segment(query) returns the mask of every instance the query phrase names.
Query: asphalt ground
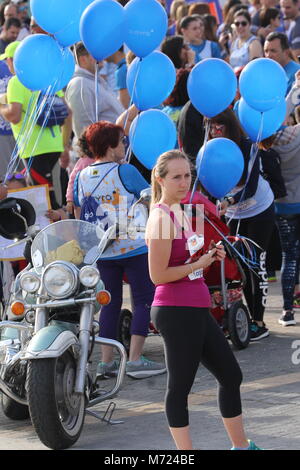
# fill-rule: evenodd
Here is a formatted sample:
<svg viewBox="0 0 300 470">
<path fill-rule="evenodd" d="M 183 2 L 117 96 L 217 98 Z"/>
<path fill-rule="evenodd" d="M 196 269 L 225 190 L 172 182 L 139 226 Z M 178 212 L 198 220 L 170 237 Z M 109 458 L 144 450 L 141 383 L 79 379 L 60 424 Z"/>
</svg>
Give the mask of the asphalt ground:
<svg viewBox="0 0 300 470">
<path fill-rule="evenodd" d="M 244 421 L 247 435 L 265 450 L 300 450 L 300 312 L 295 314 L 297 326 L 283 327 L 277 323 L 282 307 L 280 282 L 270 284 L 265 320 L 270 332 L 270 337 L 251 344 L 244 350 L 233 350 L 243 371 L 242 397 Z M 71 450 L 102 450 L 103 458 L 113 459 L 115 455 L 126 455 L 126 451 L 143 450 L 157 451 L 176 450 L 169 433 L 164 413 L 164 397 L 166 385 L 166 374 L 141 380 L 135 380 L 126 376 L 122 388 L 113 402 L 117 405 L 112 419 L 123 420 L 122 424 L 111 425 L 88 415 L 80 438 Z M 223 427 L 217 404 L 217 389 L 215 379 L 200 365 L 189 399 L 190 423 L 195 448 L 202 450 L 226 450 L 230 448 L 230 442 Z M 0 450 L 41 450 L 46 448 L 39 440 L 29 420 L 21 422 L 11 421 L 0 412 Z M 162 341 L 159 335 L 147 338 L 144 354 L 149 358 L 161 362 L 165 361 Z M 104 402 L 91 409 L 102 416 L 109 403 Z"/>
</svg>

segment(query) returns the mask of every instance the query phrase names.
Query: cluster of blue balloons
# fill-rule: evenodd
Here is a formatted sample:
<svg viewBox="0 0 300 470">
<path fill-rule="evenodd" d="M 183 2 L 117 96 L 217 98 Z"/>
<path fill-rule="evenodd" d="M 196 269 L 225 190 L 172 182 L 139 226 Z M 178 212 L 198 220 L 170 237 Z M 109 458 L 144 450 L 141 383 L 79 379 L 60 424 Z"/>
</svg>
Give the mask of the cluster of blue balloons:
<svg viewBox="0 0 300 470">
<path fill-rule="evenodd" d="M 46 0 L 31 0 L 30 3 L 31 12 L 39 26 L 52 36 L 38 34 L 25 38 L 19 46 L 14 57 L 14 62 L 16 73 L 19 79 L 25 86 L 33 91 L 40 90 L 45 93 L 54 93 L 66 86 L 69 81 L 73 76 L 75 67 L 75 61 L 73 56 L 68 47 L 80 40 L 80 30 L 79 32 L 80 19 L 86 7 L 92 3 L 92 0 Z"/>
<path fill-rule="evenodd" d="M 196 109 L 204 116 L 211 118 L 217 115 L 226 109 L 233 102 L 237 89 L 237 79 L 232 69 L 225 61 L 215 58 L 201 60 L 192 70 L 189 76 L 188 83 L 188 92 L 190 100 Z M 225 138 L 218 138 L 204 143 L 197 156 L 197 171 L 198 179 L 210 194 L 216 198 L 221 198 L 231 190 L 238 182 L 242 174 L 244 164 L 243 157 L 239 148 L 233 141 Z"/>
<path fill-rule="evenodd" d="M 128 69 L 127 80 L 127 86 L 132 102 L 142 112 L 133 123 L 129 135 L 129 139 L 133 152 L 145 167 L 152 169 L 159 155 L 168 150 L 174 148 L 176 140 L 176 131 L 173 122 L 159 110 L 153 112 L 152 108 L 160 105 L 170 94 L 175 84 L 176 76 L 174 65 L 166 55 L 155 50 L 159 46 L 166 34 L 168 23 L 166 11 L 157 0 L 130 0 L 124 8 L 114 0 L 96 0 L 85 9 L 80 21 L 80 34 L 86 48 L 95 59 L 99 61 L 108 57 L 118 50 L 125 43 L 132 52 L 137 56 Z"/>
<path fill-rule="evenodd" d="M 240 76 L 240 92 L 242 96 L 238 103 L 236 110 L 242 126 L 252 141 L 257 143 L 275 133 L 284 121 L 286 113 L 285 97 L 287 86 L 287 79 L 283 68 L 276 62 L 270 59 L 261 58 L 252 61 L 244 68 Z M 218 59 L 205 59 L 195 66 L 188 79 L 188 91 L 190 99 L 197 110 L 205 116 L 211 118 L 225 110 L 232 102 L 235 96 L 237 88 L 237 81 L 234 73 L 228 64 Z M 211 195 L 217 198 L 225 196 L 238 182 L 243 172 L 243 159 L 239 148 L 235 143 L 222 138 L 218 138 L 203 145 L 197 157 L 197 164 L 198 178 Z"/>
<path fill-rule="evenodd" d="M 287 88 L 287 77 L 284 70 L 278 63 L 273 60 L 265 58 L 259 58 L 247 64 L 240 76 L 240 92 L 242 97 L 238 104 L 237 113 L 242 126 L 252 141 L 256 143 L 274 134 L 282 124 L 285 118 L 286 110 L 285 96 Z"/>
</svg>

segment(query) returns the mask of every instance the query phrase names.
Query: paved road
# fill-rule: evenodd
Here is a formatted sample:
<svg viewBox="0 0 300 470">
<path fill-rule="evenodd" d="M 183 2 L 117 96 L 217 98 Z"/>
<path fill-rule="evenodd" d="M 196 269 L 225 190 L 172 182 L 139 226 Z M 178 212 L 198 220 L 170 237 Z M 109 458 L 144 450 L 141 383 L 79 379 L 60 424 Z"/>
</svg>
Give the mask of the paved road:
<svg viewBox="0 0 300 470">
<path fill-rule="evenodd" d="M 271 336 L 256 343 L 251 343 L 246 350 L 234 351 L 244 373 L 244 380 L 242 388 L 243 409 L 248 436 L 265 449 L 300 449 L 300 312 L 296 314 L 297 326 L 284 328 L 277 323 L 281 310 L 281 298 L 279 282 L 271 285 L 266 316 L 266 322 L 271 331 Z M 166 375 L 157 377 L 141 380 L 133 380 L 126 377 L 121 391 L 114 400 L 117 406 L 113 418 L 124 420 L 124 424 L 108 425 L 91 416 L 87 416 L 81 437 L 72 449 L 139 450 L 175 449 L 170 437 L 164 415 L 164 395 L 166 383 Z M 190 397 L 190 418 L 195 447 L 199 449 L 228 449 L 231 445 L 224 431 L 217 406 L 215 379 L 204 369 L 200 366 Z M 0 449 L 45 449 L 38 439 L 29 421 L 21 422 L 10 422 L 0 411 Z M 145 353 L 151 359 L 163 361 L 163 349 L 160 337 L 152 337 L 147 340 Z M 104 403 L 92 408 L 101 414 L 108 405 Z"/>
</svg>

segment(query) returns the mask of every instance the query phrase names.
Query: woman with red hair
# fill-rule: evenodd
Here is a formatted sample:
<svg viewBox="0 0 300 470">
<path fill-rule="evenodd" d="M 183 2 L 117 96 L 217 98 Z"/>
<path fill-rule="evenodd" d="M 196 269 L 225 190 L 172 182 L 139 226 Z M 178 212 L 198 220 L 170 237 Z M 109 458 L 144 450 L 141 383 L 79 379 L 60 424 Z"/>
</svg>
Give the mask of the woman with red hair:
<svg viewBox="0 0 300 470">
<path fill-rule="evenodd" d="M 100 121 L 89 126 L 85 132 L 86 142 L 95 159 L 95 163 L 82 170 L 78 175 L 74 184 L 74 205 L 81 208 L 80 218 L 101 225 L 106 230 L 117 221 L 123 228 L 127 223 L 130 210 L 139 198 L 141 190 L 150 187 L 146 181 L 134 166 L 124 163 L 125 150 L 124 145 L 124 131 L 122 127 L 106 121 Z M 166 372 L 165 366 L 148 360 L 141 355 L 144 343 L 147 336 L 150 318 L 150 308 L 154 293 L 154 287 L 150 279 L 148 270 L 147 249 L 144 239 L 140 236 L 130 238 L 123 234 L 119 237 L 115 234 L 110 245 L 101 256 L 98 262 L 101 277 L 107 289 L 111 294 L 111 300 L 110 304 L 102 308 L 100 322 L 100 336 L 116 340 L 119 316 L 122 304 L 123 277 L 125 273 L 132 290 L 134 309 L 131 330 L 132 335 L 128 362 L 126 369 L 127 375 L 136 378 L 142 378 Z M 98 364 L 97 375 L 101 377 L 116 375 L 118 364 L 113 358 L 113 348 L 109 346 L 102 346 L 102 361 Z M 137 217 L 139 211 L 135 211 L 131 216 Z"/>
</svg>

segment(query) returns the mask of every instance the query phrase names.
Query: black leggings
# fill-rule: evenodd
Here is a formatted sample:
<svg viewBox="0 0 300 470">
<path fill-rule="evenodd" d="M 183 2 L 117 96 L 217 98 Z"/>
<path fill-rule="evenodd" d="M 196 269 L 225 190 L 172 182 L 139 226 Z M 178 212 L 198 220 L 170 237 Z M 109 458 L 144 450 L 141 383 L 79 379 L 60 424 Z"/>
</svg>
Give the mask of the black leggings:
<svg viewBox="0 0 300 470">
<path fill-rule="evenodd" d="M 155 326 L 160 332 L 164 341 L 166 362 L 168 373 L 168 382 L 165 403 L 167 419 L 170 427 L 183 427 L 189 425 L 188 406 L 188 397 L 200 362 L 214 375 L 219 384 L 218 402 L 222 417 L 227 418 L 235 417 L 241 414 L 240 385 L 242 381 L 242 374 L 237 361 L 223 333 L 207 308 L 183 307 L 163 307 L 151 307 L 151 317 Z"/>
<path fill-rule="evenodd" d="M 274 204 L 272 204 L 267 210 L 257 216 L 252 217 L 245 219 L 240 219 L 239 234 L 251 239 L 261 247 L 263 251 L 258 248 L 253 247 L 256 253 L 257 261 L 257 266 L 255 270 L 256 274 L 244 265 L 244 270 L 246 277 L 246 285 L 244 289 L 244 293 L 251 316 L 254 321 L 263 321 L 264 313 L 266 305 L 268 292 L 268 279 L 266 267 L 266 251 L 268 247 L 275 224 Z M 239 220 L 233 219 L 230 223 L 230 232 L 235 235 Z"/>
</svg>

